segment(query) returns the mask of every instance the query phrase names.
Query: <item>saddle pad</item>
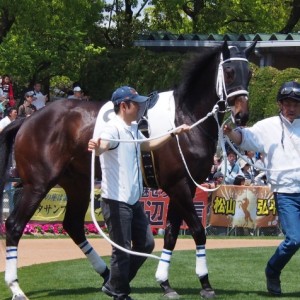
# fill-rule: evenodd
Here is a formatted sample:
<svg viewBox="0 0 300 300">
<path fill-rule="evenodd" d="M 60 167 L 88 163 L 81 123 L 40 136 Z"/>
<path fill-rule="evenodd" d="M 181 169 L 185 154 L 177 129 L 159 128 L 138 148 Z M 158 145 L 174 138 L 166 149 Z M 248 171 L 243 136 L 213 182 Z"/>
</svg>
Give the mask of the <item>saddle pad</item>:
<svg viewBox="0 0 300 300">
<path fill-rule="evenodd" d="M 153 107 L 148 110 L 148 118 L 147 116 L 149 127 L 149 136 L 154 137 L 162 134 L 167 132 L 175 127 L 174 123 L 175 117 L 175 103 L 172 90 L 167 92 L 159 93 L 159 97 L 156 103 Z M 98 136 L 100 130 L 104 127 L 106 122 L 115 117 L 115 114 L 113 108 L 113 104 L 111 101 L 107 101 L 101 108 L 98 114 L 94 131 L 94 136 Z"/>
<path fill-rule="evenodd" d="M 148 110 L 149 135 L 149 136 L 154 137 L 162 134 L 167 132 L 175 127 L 174 120 L 175 122 L 175 103 L 173 95 L 173 91 L 169 91 L 167 92 L 159 93 L 159 97 L 156 104 L 152 108 Z"/>
</svg>

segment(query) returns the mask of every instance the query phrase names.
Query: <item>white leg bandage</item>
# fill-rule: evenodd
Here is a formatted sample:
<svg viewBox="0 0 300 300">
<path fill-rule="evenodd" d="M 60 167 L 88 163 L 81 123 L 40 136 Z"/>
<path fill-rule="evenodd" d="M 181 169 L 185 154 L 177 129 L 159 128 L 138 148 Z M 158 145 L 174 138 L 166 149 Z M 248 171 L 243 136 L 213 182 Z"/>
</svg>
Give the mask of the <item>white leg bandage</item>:
<svg viewBox="0 0 300 300">
<path fill-rule="evenodd" d="M 5 282 L 9 285 L 18 279 L 17 274 L 17 257 L 18 259 L 17 247 L 11 246 L 10 247 L 6 247 L 6 265 L 5 278 Z"/>
<path fill-rule="evenodd" d="M 103 259 L 99 256 L 87 240 L 86 241 L 78 245 L 79 247 L 86 256 L 87 258 L 90 262 L 97 273 L 101 274 L 105 271 L 107 266 Z"/>
<path fill-rule="evenodd" d="M 6 247 L 6 264 L 5 277 L 5 281 L 8 286 L 13 294 L 13 298 L 19 296 L 23 296 L 23 299 L 27 299 L 24 293 L 21 289 L 18 282 L 17 271 L 17 267 L 18 251 L 17 247 L 13 246 L 8 246 L 10 247 Z"/>
<path fill-rule="evenodd" d="M 202 277 L 209 273 L 208 272 L 206 260 L 206 254 L 205 245 L 197 245 L 196 248 L 196 272 L 197 276 L 201 278 Z"/>
<path fill-rule="evenodd" d="M 155 277 L 156 277 L 157 282 L 161 283 L 162 282 L 166 281 L 168 278 L 169 268 L 171 260 L 172 252 L 172 251 L 164 249 L 163 249 L 159 263 L 157 269 Z"/>
</svg>

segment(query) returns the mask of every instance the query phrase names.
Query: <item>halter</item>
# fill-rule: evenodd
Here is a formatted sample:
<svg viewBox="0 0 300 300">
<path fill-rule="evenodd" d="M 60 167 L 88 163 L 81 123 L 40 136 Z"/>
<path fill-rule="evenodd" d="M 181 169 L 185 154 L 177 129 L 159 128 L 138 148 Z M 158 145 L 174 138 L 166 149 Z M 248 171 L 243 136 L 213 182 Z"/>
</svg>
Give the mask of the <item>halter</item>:
<svg viewBox="0 0 300 300">
<path fill-rule="evenodd" d="M 232 109 L 228 103 L 228 98 L 233 97 L 240 95 L 244 95 L 248 96 L 249 92 L 246 90 L 238 90 L 227 94 L 226 86 L 225 82 L 224 75 L 223 65 L 228 62 L 235 61 L 244 61 L 248 63 L 249 63 L 248 59 L 240 57 L 236 57 L 230 58 L 223 60 L 223 55 L 221 52 L 220 58 L 220 62 L 218 67 L 218 71 L 216 87 L 216 92 L 220 100 L 218 101 L 224 101 L 225 103 L 225 111 L 227 111 L 232 110 Z M 224 98 L 224 94 L 225 96 L 225 101 Z"/>
</svg>

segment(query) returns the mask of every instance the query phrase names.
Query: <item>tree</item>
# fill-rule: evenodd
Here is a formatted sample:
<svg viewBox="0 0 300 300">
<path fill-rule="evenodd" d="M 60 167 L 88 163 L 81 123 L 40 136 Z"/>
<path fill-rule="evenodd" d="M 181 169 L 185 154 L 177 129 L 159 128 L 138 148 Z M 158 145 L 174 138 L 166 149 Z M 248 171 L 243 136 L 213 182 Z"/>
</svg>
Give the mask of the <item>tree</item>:
<svg viewBox="0 0 300 300">
<path fill-rule="evenodd" d="M 175 33 L 199 33 L 203 34 L 216 33 L 222 34 L 229 33 L 255 33 L 259 32 L 270 33 L 277 32 L 283 27 L 291 9 L 287 4 L 293 0 L 281 1 L 283 0 L 250 0 L 172 0 L 168 1 L 160 0 L 152 0 L 153 7 L 148 9 L 151 23 L 150 26 L 153 30 L 166 30 Z"/>
<path fill-rule="evenodd" d="M 292 7 L 289 18 L 284 28 L 280 30 L 280 33 L 287 34 L 294 31 L 295 28 L 299 21 L 300 17 L 300 0 L 293 0 L 291 4 Z M 299 24 L 298 27 L 299 29 Z"/>
<path fill-rule="evenodd" d="M 2 40 L 0 47 L 0 68 L 11 75 L 21 85 L 31 83 L 37 79 L 47 81 L 53 76 L 58 75 L 66 75 L 74 79 L 78 79 L 79 69 L 92 52 L 99 52 L 101 49 L 93 47 L 89 39 L 89 33 L 98 21 L 103 4 L 101 1 L 79 0 L 42 0 L 38 1 L 34 0 L 2 0 L 0 4 L 0 41 Z"/>
</svg>

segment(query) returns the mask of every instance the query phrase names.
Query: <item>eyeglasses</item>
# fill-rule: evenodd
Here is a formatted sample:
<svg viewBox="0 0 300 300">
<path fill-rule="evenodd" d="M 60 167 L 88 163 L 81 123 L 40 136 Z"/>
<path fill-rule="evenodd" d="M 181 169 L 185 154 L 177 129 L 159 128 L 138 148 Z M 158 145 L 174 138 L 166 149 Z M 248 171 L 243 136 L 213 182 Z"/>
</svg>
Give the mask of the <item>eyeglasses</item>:
<svg viewBox="0 0 300 300">
<path fill-rule="evenodd" d="M 292 93 L 292 91 L 295 95 L 300 96 L 300 88 L 288 87 L 286 87 L 284 88 L 280 91 L 281 96 L 282 95 L 288 95 Z"/>
</svg>

